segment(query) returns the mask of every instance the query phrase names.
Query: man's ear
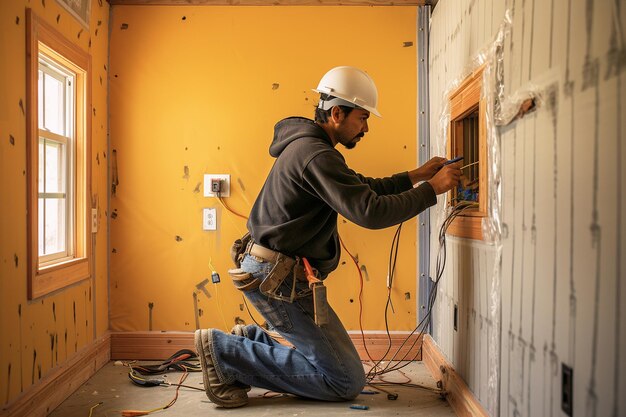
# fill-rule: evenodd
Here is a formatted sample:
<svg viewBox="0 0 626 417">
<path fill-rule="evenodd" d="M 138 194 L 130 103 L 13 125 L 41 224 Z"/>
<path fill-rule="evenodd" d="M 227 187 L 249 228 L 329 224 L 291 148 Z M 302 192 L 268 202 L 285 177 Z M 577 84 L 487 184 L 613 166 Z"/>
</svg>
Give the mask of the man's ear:
<svg viewBox="0 0 626 417">
<path fill-rule="evenodd" d="M 331 118 L 333 122 L 338 123 L 342 121 L 345 116 L 345 115 L 342 109 L 338 106 L 333 106 L 331 110 Z"/>
</svg>

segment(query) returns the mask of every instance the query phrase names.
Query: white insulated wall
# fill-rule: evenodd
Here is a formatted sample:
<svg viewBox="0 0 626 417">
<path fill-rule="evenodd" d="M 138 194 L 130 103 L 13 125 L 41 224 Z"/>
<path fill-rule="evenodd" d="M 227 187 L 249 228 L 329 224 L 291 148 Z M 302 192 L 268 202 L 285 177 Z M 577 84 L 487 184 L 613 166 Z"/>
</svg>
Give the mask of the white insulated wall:
<svg viewBox="0 0 626 417">
<path fill-rule="evenodd" d="M 539 94 L 539 109 L 496 130 L 500 153 L 501 187 L 501 258 L 496 245 L 462 239 L 448 239 L 448 258 L 435 309 L 434 338 L 491 416 L 565 416 L 561 408 L 561 364 L 574 368 L 573 416 L 626 416 L 626 305 L 626 287 L 622 278 L 626 270 L 625 225 L 626 150 L 622 140 L 626 129 L 626 3 L 622 0 L 461 0 L 440 0 L 432 13 L 430 40 L 430 97 L 432 153 L 440 153 L 446 148 L 439 124 L 445 92 L 474 68 L 473 60 L 494 42 L 508 9 L 511 20 L 501 48 L 502 72 L 496 86 L 503 86 L 501 100 L 505 102 L 528 90 Z M 459 305 L 459 329 L 453 330 L 453 305 Z M 432 224 L 437 226 L 443 205 L 431 211 Z M 488 335 L 497 335 L 495 346 Z M 495 287 L 495 299 L 489 296 Z"/>
</svg>

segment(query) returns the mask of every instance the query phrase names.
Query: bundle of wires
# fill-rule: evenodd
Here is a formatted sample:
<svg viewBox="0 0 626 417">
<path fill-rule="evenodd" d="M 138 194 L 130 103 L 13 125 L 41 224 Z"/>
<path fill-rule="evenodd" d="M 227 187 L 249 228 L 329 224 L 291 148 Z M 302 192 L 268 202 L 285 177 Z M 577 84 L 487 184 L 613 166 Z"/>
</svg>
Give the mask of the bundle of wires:
<svg viewBox="0 0 626 417">
<path fill-rule="evenodd" d="M 393 305 L 391 299 L 391 290 L 395 273 L 402 223 L 398 227 L 393 238 L 390 252 L 387 281 L 388 298 L 385 308 L 385 326 L 388 339 L 388 347 L 380 360 L 374 361 L 365 347 L 368 357 L 374 363 L 366 375 L 368 385 L 387 393 L 389 399 L 395 399 L 397 395 L 384 390 L 381 386 L 399 385 L 426 389 L 442 394 L 440 389 L 410 383 L 410 378 L 403 374 L 408 380 L 404 382 L 391 382 L 384 379 L 384 375 L 394 371 L 399 371 L 420 356 L 422 352 L 422 345 L 413 356 L 410 353 L 429 327 L 432 319 L 432 311 L 436 300 L 438 285 L 444 272 L 446 260 L 446 234 L 448 228 L 455 218 L 467 210 L 476 207 L 477 203 L 470 203 L 460 202 L 453 207 L 440 228 L 438 238 L 440 247 L 437 255 L 435 279 L 428 297 L 428 307 L 425 315 L 415 328 L 407 337 L 383 367 L 383 363 L 391 349 L 392 340 L 389 330 L 388 317 L 389 307 L 393 310 Z M 349 253 L 341 241 L 343 247 L 353 260 L 359 271 L 361 283 L 361 290 L 359 296 L 360 304 L 362 302 L 363 281 L 357 259 Z M 364 337 L 360 314 L 359 321 L 364 342 Z M 400 355 L 401 350 L 410 345 L 404 354 Z M 409 342 L 413 337 L 413 342 Z"/>
<path fill-rule="evenodd" d="M 159 364 L 145 365 L 134 364 L 132 368 L 144 375 L 159 374 L 166 372 L 170 370 L 174 371 L 197 372 L 201 371 L 201 369 L 197 354 L 193 351 L 188 349 L 183 349 L 178 351 L 164 361 Z"/>
<path fill-rule="evenodd" d="M 149 365 L 129 363 L 124 364 L 130 368 L 128 376 L 131 381 L 135 384 L 144 387 L 167 386 L 176 386 L 176 392 L 174 397 L 167 405 L 149 410 L 122 410 L 120 414 L 124 417 L 133 417 L 145 415 L 172 407 L 177 400 L 180 388 L 182 387 L 202 391 L 205 389 L 182 384 L 187 377 L 189 372 L 198 372 L 202 370 L 196 353 L 188 349 L 184 349 L 177 352 L 161 363 Z M 169 382 L 164 378 L 157 378 L 152 376 L 164 373 L 171 370 L 184 372 L 177 384 Z"/>
<path fill-rule="evenodd" d="M 163 406 L 159 407 L 149 410 L 122 410 L 120 414 L 124 417 L 134 417 L 147 415 L 155 412 L 167 409 L 173 406 L 178 399 L 179 391 L 180 387 L 185 387 L 197 389 L 204 391 L 200 388 L 190 387 L 182 384 L 187 377 L 189 372 L 184 372 L 180 379 L 178 384 L 167 384 L 176 386 L 175 396 L 173 398 L 169 403 Z"/>
<path fill-rule="evenodd" d="M 384 367 L 381 366 L 382 360 L 374 363 L 374 365 L 367 374 L 367 380 L 371 382 L 376 378 L 393 371 L 398 370 L 406 366 L 412 361 L 416 360 L 422 353 L 422 345 L 411 358 L 409 354 L 413 348 L 422 338 L 430 324 L 432 319 L 432 313 L 436 299 L 438 287 L 440 281 L 444 273 L 446 261 L 446 234 L 448 228 L 454 219 L 469 209 L 477 207 L 477 203 L 459 203 L 454 206 L 449 214 L 444 221 L 439 231 L 438 239 L 439 243 L 439 250 L 437 256 L 435 270 L 435 278 L 429 294 L 427 310 L 423 318 L 396 351 L 392 357 Z M 410 346 L 402 357 L 398 358 L 401 350 L 415 334 L 417 334 Z M 386 331 L 389 332 L 387 325 Z"/>
</svg>

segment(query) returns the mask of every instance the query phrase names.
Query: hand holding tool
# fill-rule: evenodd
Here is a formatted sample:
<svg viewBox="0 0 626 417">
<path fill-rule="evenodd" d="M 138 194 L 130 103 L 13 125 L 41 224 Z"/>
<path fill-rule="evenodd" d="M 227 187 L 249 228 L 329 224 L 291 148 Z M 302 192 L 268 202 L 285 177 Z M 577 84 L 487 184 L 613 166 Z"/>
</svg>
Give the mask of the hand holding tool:
<svg viewBox="0 0 626 417">
<path fill-rule="evenodd" d="M 457 162 L 463 159 L 463 156 L 460 156 L 456 157 L 443 163 L 444 166 L 447 165 Z"/>
</svg>

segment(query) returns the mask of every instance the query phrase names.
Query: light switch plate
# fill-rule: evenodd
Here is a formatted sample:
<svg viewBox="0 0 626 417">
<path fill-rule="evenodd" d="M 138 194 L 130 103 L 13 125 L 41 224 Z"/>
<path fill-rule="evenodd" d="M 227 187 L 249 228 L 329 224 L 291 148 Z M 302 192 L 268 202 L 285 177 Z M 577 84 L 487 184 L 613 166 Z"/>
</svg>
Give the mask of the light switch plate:
<svg viewBox="0 0 626 417">
<path fill-rule="evenodd" d="M 204 208 L 203 211 L 203 230 L 217 230 L 217 223 L 216 208 Z"/>
<path fill-rule="evenodd" d="M 212 192 L 211 187 L 211 179 L 220 179 L 222 191 L 220 193 L 220 197 L 230 197 L 230 174 L 204 174 L 204 197 L 217 197 L 216 193 Z"/>
</svg>

